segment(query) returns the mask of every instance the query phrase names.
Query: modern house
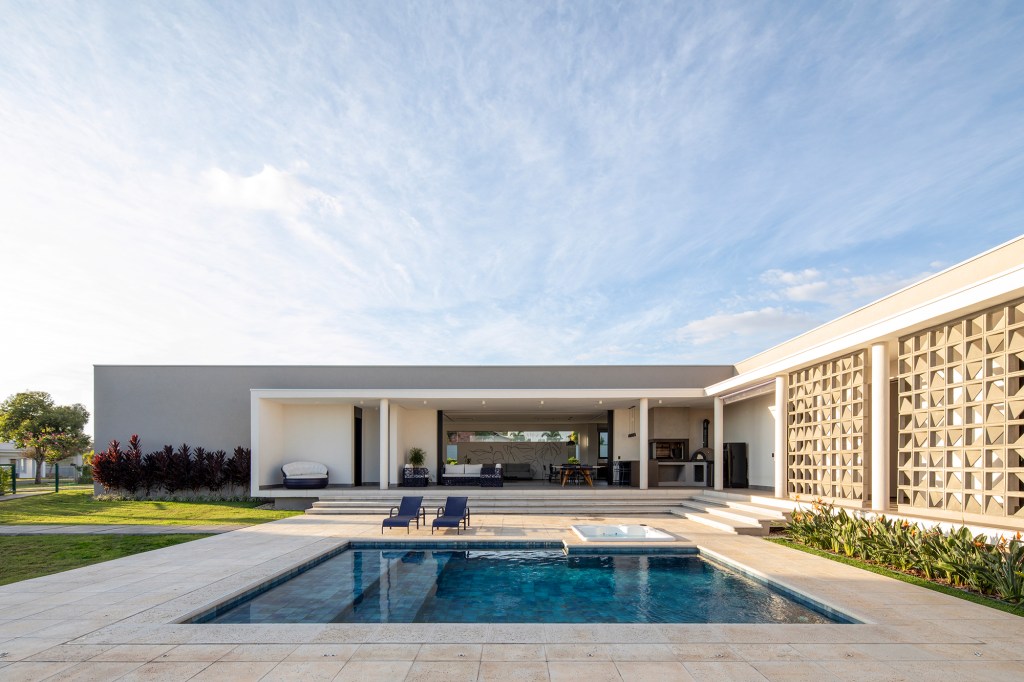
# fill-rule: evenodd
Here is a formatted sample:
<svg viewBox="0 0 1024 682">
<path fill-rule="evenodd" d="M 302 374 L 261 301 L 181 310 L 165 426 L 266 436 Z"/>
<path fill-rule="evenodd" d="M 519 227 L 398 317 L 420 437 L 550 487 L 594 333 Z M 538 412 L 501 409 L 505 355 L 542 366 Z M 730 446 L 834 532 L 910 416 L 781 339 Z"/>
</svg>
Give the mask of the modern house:
<svg viewBox="0 0 1024 682">
<path fill-rule="evenodd" d="M 281 488 L 280 465 L 297 459 L 326 463 L 332 485 L 395 487 L 410 447 L 424 448 L 435 481 L 446 457 L 475 462 L 529 462 L 530 477 L 541 480 L 571 453 L 612 475 L 632 461 L 629 483 L 640 488 L 705 485 L 721 490 L 737 480 L 728 468 L 730 444 L 745 444 L 747 484 L 782 497 L 825 498 L 855 507 L 902 512 L 1024 528 L 1024 236 L 932 276 L 732 366 L 470 367 L 370 367 L 96 366 L 95 371 L 95 425 L 98 444 L 140 433 L 147 448 L 185 441 L 211 448 L 252 447 L 252 493 L 266 498 L 310 494 Z M 536 442 L 476 442 L 453 433 L 571 431 L 579 439 L 565 445 Z M 696 464 L 704 456 L 713 466 Z"/>
</svg>

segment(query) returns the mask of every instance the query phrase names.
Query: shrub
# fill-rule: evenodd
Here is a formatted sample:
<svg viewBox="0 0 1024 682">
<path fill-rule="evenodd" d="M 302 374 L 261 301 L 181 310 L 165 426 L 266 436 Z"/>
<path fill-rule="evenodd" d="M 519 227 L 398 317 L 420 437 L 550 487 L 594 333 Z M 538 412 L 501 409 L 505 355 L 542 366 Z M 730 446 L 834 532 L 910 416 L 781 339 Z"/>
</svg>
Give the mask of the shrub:
<svg viewBox="0 0 1024 682">
<path fill-rule="evenodd" d="M 884 565 L 908 573 L 918 573 L 929 580 L 939 580 L 1016 604 L 1024 602 L 1024 543 L 1019 532 L 1013 540 L 1003 538 L 995 545 L 988 543 L 984 535 L 973 535 L 966 526 L 946 534 L 936 530 L 923 530 L 917 525 L 880 516 L 869 519 L 818 500 L 809 511 L 799 507 L 787 527 L 791 539 L 810 546 Z"/>
<path fill-rule="evenodd" d="M 12 490 L 11 475 L 11 471 L 9 467 L 5 466 L 0 466 L 0 496 L 8 494 Z"/>
<path fill-rule="evenodd" d="M 166 444 L 162 449 L 143 455 L 139 435 L 132 435 L 126 450 L 122 450 L 118 440 L 112 441 L 106 450 L 93 456 L 93 477 L 107 489 L 106 495 L 116 498 L 136 498 L 140 493 L 142 497 L 171 496 L 182 491 L 189 491 L 194 498 L 204 490 L 222 497 L 239 498 L 238 490 L 225 491 L 225 487 L 240 488 L 247 493 L 250 481 L 251 451 L 247 448 L 237 447 L 230 459 L 224 450 L 209 451 L 202 447 L 193 448 L 185 443 L 176 448 Z"/>
</svg>

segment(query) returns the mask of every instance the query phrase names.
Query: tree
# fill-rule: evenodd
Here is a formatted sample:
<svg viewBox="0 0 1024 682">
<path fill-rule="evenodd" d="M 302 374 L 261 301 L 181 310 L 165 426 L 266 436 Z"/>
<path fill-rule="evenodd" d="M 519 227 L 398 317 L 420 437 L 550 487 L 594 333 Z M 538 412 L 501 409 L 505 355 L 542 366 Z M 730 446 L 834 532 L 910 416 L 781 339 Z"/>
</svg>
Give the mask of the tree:
<svg viewBox="0 0 1024 682">
<path fill-rule="evenodd" d="M 562 432 L 555 430 L 550 430 L 543 433 L 541 437 L 550 442 L 555 442 L 563 440 Z"/>
<path fill-rule="evenodd" d="M 88 411 L 82 404 L 66 405 L 56 405 L 48 393 L 40 391 L 27 391 L 10 396 L 0 404 L 0 440 L 12 440 L 17 447 L 30 448 L 36 465 L 36 484 L 41 483 L 43 461 L 52 463 L 85 451 L 89 445 L 89 437 L 83 432 L 90 416 Z"/>
</svg>

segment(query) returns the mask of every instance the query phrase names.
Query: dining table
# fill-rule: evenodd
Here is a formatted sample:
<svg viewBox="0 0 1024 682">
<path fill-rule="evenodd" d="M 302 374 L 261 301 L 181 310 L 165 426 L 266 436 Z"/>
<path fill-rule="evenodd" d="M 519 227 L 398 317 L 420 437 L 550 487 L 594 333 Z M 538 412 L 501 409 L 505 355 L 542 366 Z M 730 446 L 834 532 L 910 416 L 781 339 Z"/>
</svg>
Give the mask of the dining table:
<svg viewBox="0 0 1024 682">
<path fill-rule="evenodd" d="M 576 465 L 569 464 L 560 466 L 561 484 L 564 487 L 567 483 L 581 481 L 593 488 L 593 473 L 594 467 L 587 465 Z"/>
</svg>

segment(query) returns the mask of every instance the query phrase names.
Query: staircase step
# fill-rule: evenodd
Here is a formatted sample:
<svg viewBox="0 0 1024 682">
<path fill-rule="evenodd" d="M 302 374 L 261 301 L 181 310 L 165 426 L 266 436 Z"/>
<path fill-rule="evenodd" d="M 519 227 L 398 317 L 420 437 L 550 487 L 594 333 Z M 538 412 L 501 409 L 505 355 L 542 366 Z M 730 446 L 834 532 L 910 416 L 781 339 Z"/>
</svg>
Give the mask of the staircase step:
<svg viewBox="0 0 1024 682">
<path fill-rule="evenodd" d="M 680 505 L 685 508 L 700 513 L 706 513 L 729 522 L 738 521 L 743 523 L 758 524 L 769 528 L 773 520 L 764 517 L 756 512 L 752 512 L 733 508 L 728 506 L 704 502 L 683 500 Z"/>
<path fill-rule="evenodd" d="M 768 529 L 758 523 L 751 523 L 728 519 L 707 513 L 682 510 L 675 510 L 674 513 L 687 519 L 727 533 L 735 534 L 764 536 L 768 534 Z"/>
<path fill-rule="evenodd" d="M 791 512 L 781 508 L 761 506 L 755 502 L 747 502 L 702 496 L 698 496 L 681 502 L 685 506 L 696 504 L 703 504 L 726 507 L 741 512 L 755 515 L 759 518 L 782 522 L 790 520 Z"/>
</svg>

